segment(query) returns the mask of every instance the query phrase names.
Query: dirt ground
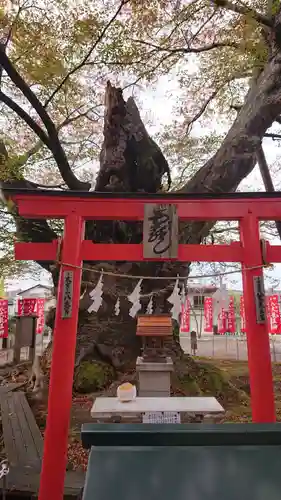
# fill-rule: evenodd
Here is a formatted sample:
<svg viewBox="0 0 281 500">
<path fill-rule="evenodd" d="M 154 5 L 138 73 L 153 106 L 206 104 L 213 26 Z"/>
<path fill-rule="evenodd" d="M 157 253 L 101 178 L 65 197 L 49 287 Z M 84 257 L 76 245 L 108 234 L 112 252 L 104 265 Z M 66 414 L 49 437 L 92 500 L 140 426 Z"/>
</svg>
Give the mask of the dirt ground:
<svg viewBox="0 0 281 500">
<path fill-rule="evenodd" d="M 78 467 L 83 467 L 87 460 L 88 453 L 81 449 L 80 438 L 81 424 L 91 422 L 90 411 L 96 394 L 74 397 L 72 409 L 70 442 L 69 457 L 71 461 L 71 447 L 77 448 L 78 458 L 73 460 L 73 464 L 74 468 Z M 246 361 L 229 360 L 202 358 L 196 358 L 201 362 L 213 364 L 228 374 L 233 385 L 244 391 L 248 394 L 250 394 L 248 371 L 248 365 Z M 222 422 L 227 423 L 242 423 L 251 422 L 251 415 L 250 398 L 241 404 L 234 403 L 227 401 L 224 405 L 226 412 Z M 273 363 L 273 372 L 277 420 L 281 422 L 281 363 Z M 110 395 L 115 395 L 116 388 L 118 384 L 110 389 Z M 79 449 L 81 453 L 79 458 Z"/>
<path fill-rule="evenodd" d="M 102 393 L 96 393 L 84 395 L 74 393 L 73 397 L 69 438 L 68 455 L 69 469 L 77 470 L 81 469 L 85 470 L 88 459 L 88 451 L 82 449 L 80 438 L 81 427 L 83 423 L 91 423 L 90 410 L 93 404 L 95 397 L 102 394 L 110 396 L 115 396 L 119 384 L 127 380 L 133 383 L 135 382 L 135 373 L 124 375 L 108 389 Z M 250 394 L 248 371 L 248 365 L 246 361 L 239 361 L 227 359 L 200 358 L 196 358 L 199 363 L 203 363 L 220 370 L 227 375 L 229 381 L 238 391 L 242 391 L 246 396 Z M 228 423 L 234 422 L 241 423 L 251 422 L 251 416 L 250 397 L 243 398 L 238 402 L 227 396 L 223 400 L 223 405 L 225 409 L 225 415 L 221 422 Z M 273 363 L 273 372 L 277 420 L 281 421 L 281 363 Z M 47 401 L 40 402 L 29 400 L 35 415 L 37 423 L 43 435 L 45 426 L 47 410 Z M 172 394 L 177 395 L 189 395 L 187 391 L 174 387 Z M 20 374 L 21 382 L 26 374 Z M 14 377 L 12 381 L 16 382 L 18 377 Z"/>
<path fill-rule="evenodd" d="M 205 362 L 214 364 L 221 369 L 226 371 L 230 375 L 230 379 L 234 385 L 238 386 L 250 394 L 248 363 L 245 361 L 228 360 L 203 358 L 197 358 L 203 360 Z M 225 422 L 233 422 L 242 423 L 251 422 L 251 415 L 250 398 L 248 404 L 239 405 L 230 403 L 225 407 L 226 411 Z M 281 363 L 272 363 L 274 386 L 275 400 L 277 419 L 280 423 L 281 419 Z"/>
</svg>

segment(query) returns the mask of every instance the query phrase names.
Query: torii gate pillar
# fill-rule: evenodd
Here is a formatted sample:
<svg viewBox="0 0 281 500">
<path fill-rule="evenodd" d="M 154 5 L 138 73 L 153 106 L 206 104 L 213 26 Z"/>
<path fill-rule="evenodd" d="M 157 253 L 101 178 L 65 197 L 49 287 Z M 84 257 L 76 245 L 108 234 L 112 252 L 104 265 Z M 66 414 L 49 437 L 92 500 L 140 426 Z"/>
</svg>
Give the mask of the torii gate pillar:
<svg viewBox="0 0 281 500">
<path fill-rule="evenodd" d="M 249 377 L 250 381 L 251 395 L 252 416 L 253 422 L 267 423 L 276 421 L 275 411 L 270 348 L 269 336 L 268 336 L 264 294 L 261 242 L 260 243 L 259 224 L 259 220 L 250 213 L 240 221 L 240 230 L 241 240 L 244 250 L 244 258 L 242 266 L 242 273 L 245 311 L 248 355 Z"/>
<path fill-rule="evenodd" d="M 81 242 L 84 237 L 84 222 L 81 216 L 72 213 L 65 218 L 64 234 L 61 258 L 67 265 L 62 264 L 60 270 L 57 308 L 53 340 L 52 363 L 49 390 L 48 413 L 44 442 L 44 450 L 40 482 L 39 495 L 40 500 L 51 500 L 50 494 L 52 490 L 52 500 L 60 500 L 64 498 L 64 483 L 67 458 L 69 424 L 72 402 L 73 376 L 74 372 L 77 328 L 79 308 L 82 266 L 81 253 Z"/>
</svg>

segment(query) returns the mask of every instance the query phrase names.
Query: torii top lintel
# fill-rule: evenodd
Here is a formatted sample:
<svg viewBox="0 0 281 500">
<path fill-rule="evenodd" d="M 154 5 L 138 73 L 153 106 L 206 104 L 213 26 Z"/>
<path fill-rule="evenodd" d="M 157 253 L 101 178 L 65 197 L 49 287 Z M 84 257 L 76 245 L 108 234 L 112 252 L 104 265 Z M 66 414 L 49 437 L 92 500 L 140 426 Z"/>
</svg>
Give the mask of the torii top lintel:
<svg viewBox="0 0 281 500">
<path fill-rule="evenodd" d="M 86 219 L 123 220 L 144 220 L 144 205 L 148 203 L 169 204 L 176 204 L 178 217 L 183 220 L 239 220 L 251 212 L 258 220 L 281 220 L 281 192 L 265 193 L 231 193 L 225 194 L 203 193 L 171 193 L 163 194 L 125 193 L 101 193 L 77 191 L 37 190 L 4 188 L 5 197 L 10 197 L 18 205 L 19 215 L 29 218 L 64 218 L 74 212 Z"/>
</svg>

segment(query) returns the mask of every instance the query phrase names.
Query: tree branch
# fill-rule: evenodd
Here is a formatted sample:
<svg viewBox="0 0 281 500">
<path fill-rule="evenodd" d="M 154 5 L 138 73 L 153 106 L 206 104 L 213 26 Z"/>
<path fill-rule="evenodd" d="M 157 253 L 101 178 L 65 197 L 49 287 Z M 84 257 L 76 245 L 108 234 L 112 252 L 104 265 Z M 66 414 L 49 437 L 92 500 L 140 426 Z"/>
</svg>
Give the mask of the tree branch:
<svg viewBox="0 0 281 500">
<path fill-rule="evenodd" d="M 218 42 L 210 44 L 205 46 L 199 47 L 175 48 L 171 49 L 159 46 L 152 43 L 140 40 L 136 39 L 138 40 L 132 40 L 136 43 L 142 44 L 150 47 L 162 52 L 167 52 L 171 54 L 184 53 L 200 53 L 209 51 L 218 48 L 227 47 L 238 48 L 239 46 L 237 43 L 233 42 Z"/>
<path fill-rule="evenodd" d="M 28 151 L 20 156 L 14 163 L 17 168 L 21 167 L 26 164 L 29 159 L 34 155 L 39 152 L 43 145 L 42 141 L 40 140 L 38 140 Z"/>
<path fill-rule="evenodd" d="M 191 126 L 203 115 L 206 110 L 206 109 L 210 103 L 217 95 L 227 82 L 225 82 L 221 85 L 211 93 L 211 95 L 207 98 L 203 104 L 200 109 L 192 119 L 188 121 L 187 130 L 187 134 L 189 131 Z"/>
<path fill-rule="evenodd" d="M 272 141 L 277 140 L 281 140 L 281 134 L 270 133 L 266 133 L 265 132 L 264 137 L 271 138 L 274 140 Z"/>
<path fill-rule="evenodd" d="M 57 130 L 60 130 L 64 127 L 73 123 L 78 120 L 82 118 L 88 118 L 89 120 L 88 113 L 92 112 L 96 114 L 99 119 L 103 118 L 97 112 L 93 111 L 103 105 L 99 104 L 92 107 L 81 113 L 80 114 L 78 110 L 75 110 L 68 115 L 62 122 L 58 125 Z M 78 114 L 74 116 L 72 116 L 76 111 Z"/>
<path fill-rule="evenodd" d="M 49 134 L 50 134 L 49 128 L 51 130 L 55 127 L 50 117 L 47 112 L 42 105 L 37 97 L 15 68 L 9 58 L 6 54 L 4 49 L 3 44 L 0 44 L 0 65 L 4 68 L 6 72 L 18 89 L 19 89 L 29 102 L 36 112 L 41 119 Z"/>
<path fill-rule="evenodd" d="M 268 132 L 264 134 L 264 137 L 269 137 L 273 139 L 281 139 L 281 135 L 273 133 L 268 133 Z M 241 110 L 242 106 L 243 105 L 238 105 L 234 104 L 230 106 L 230 109 L 232 109 L 238 113 Z M 281 125 L 281 116 L 279 116 L 275 118 L 274 121 Z"/>
<path fill-rule="evenodd" d="M 13 29 L 18 20 L 21 13 L 24 10 L 25 4 L 24 2 L 23 5 L 19 6 L 19 7 L 14 19 L 11 24 L 5 41 L 3 44 L 4 50 L 6 51 L 12 35 Z M 3 68 L 4 67 L 0 66 L 0 86 L 1 88 L 2 80 Z"/>
<path fill-rule="evenodd" d="M 249 14 L 259 23 L 271 28 L 273 28 L 274 25 L 272 19 L 269 18 L 258 12 L 254 9 L 245 5 L 240 4 L 242 5 L 235 4 L 232 2 L 228 0 L 211 0 L 212 3 L 217 7 L 221 7 L 236 13 L 244 15 L 249 15 Z"/>
<path fill-rule="evenodd" d="M 257 149 L 257 151 L 256 156 L 260 171 L 266 191 L 270 192 L 274 192 L 275 191 L 273 183 L 265 156 L 262 146 L 260 145 Z"/>
<path fill-rule="evenodd" d="M 198 28 L 194 34 L 193 34 L 188 38 L 187 39 L 186 35 L 181 27 L 181 32 L 186 42 L 187 46 L 191 46 L 190 45 L 197 37 L 212 19 L 215 17 L 216 13 L 214 12 L 212 12 L 203 22 Z"/>
<path fill-rule="evenodd" d="M 48 147 L 51 151 L 53 155 L 63 179 L 70 189 L 77 190 L 89 190 L 91 184 L 79 181 L 71 170 L 67 157 L 58 137 L 58 133 L 55 125 L 37 97 L 15 68 L 6 54 L 2 43 L 0 45 L 0 65 L 2 65 L 8 75 L 16 86 L 26 98 L 41 119 L 49 135 L 48 139 L 46 144 L 46 135 L 42 130 L 28 114 L 8 97 L 2 94 L 6 104 L 18 114 L 32 129 L 38 136 Z"/>
<path fill-rule="evenodd" d="M 257 149 L 256 156 L 265 189 L 268 192 L 273 192 L 275 191 L 268 164 L 261 144 Z M 276 228 L 280 238 L 281 240 L 281 221 L 275 221 Z"/>
<path fill-rule="evenodd" d="M 30 117 L 28 113 L 27 113 L 16 103 L 9 97 L 1 91 L 0 92 L 0 101 L 2 102 L 18 115 L 21 119 L 25 121 L 26 123 L 49 149 L 51 149 L 49 138 L 42 128 Z"/>
<path fill-rule="evenodd" d="M 106 32 L 111 25 L 115 20 L 121 11 L 124 5 L 128 3 L 131 0 L 122 0 L 117 10 L 113 16 L 106 25 L 96 40 L 80 63 L 74 68 L 66 75 L 58 86 L 52 93 L 46 101 L 44 105 L 45 109 L 51 101 L 52 101 L 54 97 L 68 80 L 73 74 L 84 66 L 88 60 L 92 53 L 103 38 Z"/>
</svg>

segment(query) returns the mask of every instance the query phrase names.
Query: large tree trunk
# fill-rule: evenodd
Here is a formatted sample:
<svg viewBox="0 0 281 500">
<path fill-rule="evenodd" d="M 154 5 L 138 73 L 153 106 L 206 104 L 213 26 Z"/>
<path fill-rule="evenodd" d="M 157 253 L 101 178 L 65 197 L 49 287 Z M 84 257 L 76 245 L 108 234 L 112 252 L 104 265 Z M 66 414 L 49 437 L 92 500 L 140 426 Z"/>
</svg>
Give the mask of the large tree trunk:
<svg viewBox="0 0 281 500">
<path fill-rule="evenodd" d="M 256 154 L 265 132 L 281 112 L 281 52 L 275 51 L 256 81 L 253 82 L 240 111 L 217 153 L 194 176 L 180 191 L 184 192 L 233 192 L 254 167 L 256 162 Z M 136 104 L 132 98 L 125 102 L 121 89 L 116 89 L 107 83 L 105 99 L 104 137 L 100 158 L 100 168 L 94 189 L 101 192 L 107 191 L 130 192 L 157 192 L 162 190 L 162 179 L 166 173 L 170 182 L 169 167 L 160 149 L 148 134 L 141 120 Z M 121 298 L 121 317 L 114 317 L 114 305 L 118 295 L 124 296 L 131 292 L 136 283 L 130 280 L 105 277 L 105 289 L 103 305 L 97 314 L 87 314 L 87 308 L 90 304 L 89 293 L 97 281 L 97 274 L 86 271 L 82 277 L 86 291 L 81 302 L 81 310 L 78 330 L 77 363 L 84 357 L 102 359 L 108 361 L 117 368 L 127 368 L 135 363 L 140 346 L 135 334 L 136 322 L 129 317 L 127 301 Z M 140 243 L 142 236 L 142 228 L 139 223 L 111 222 L 87 223 L 87 237 L 97 242 L 105 242 Z M 99 263 L 100 269 L 108 269 L 127 274 L 155 276 L 160 275 L 188 275 L 188 263 L 184 265 L 177 263 L 127 263 Z M 144 284 L 144 293 L 157 292 L 155 299 L 156 311 L 167 311 L 166 297 L 171 293 L 171 284 L 148 279 Z M 213 223 L 197 223 L 182 224 L 180 235 L 183 242 L 200 243 L 208 233 Z M 178 358 L 182 353 L 178 345 L 175 341 L 173 352 L 174 358 Z M 147 303 L 149 299 L 143 299 L 143 307 Z M 161 292 L 161 287 L 168 288 Z"/>
<path fill-rule="evenodd" d="M 254 168 L 256 161 L 256 154 L 265 132 L 281 112 L 281 54 L 276 49 L 258 78 L 253 82 L 242 107 L 219 150 L 193 178 L 183 187 L 182 192 L 234 192 L 239 184 Z M 100 160 L 100 167 L 95 190 L 102 191 L 108 190 L 157 192 L 161 189 L 162 177 L 169 168 L 159 148 L 146 132 L 135 103 L 132 98 L 125 102 L 120 89 L 116 89 L 108 83 L 105 102 L 104 140 Z M 108 241 L 137 242 L 141 241 L 141 227 L 137 224 L 106 223 L 107 231 L 104 223 L 100 223 L 100 230 L 96 235 L 99 225 L 94 228 L 96 241 Z M 134 274 L 156 276 L 158 273 L 187 274 L 187 266 L 177 264 L 145 263 L 140 264 L 127 263 L 118 267 L 119 271 Z M 104 332 L 99 334 L 99 342 L 104 342 L 113 335 L 116 343 L 123 345 L 123 322 L 118 326 L 118 322 L 112 319 L 112 309 L 116 294 L 111 302 L 106 297 L 105 301 L 107 312 L 98 314 L 100 327 Z M 181 228 L 181 241 L 199 244 L 211 228 L 211 223 L 190 223 Z M 126 293 L 133 285 L 120 279 L 114 284 L 110 278 L 109 288 L 121 287 L 121 293 Z M 156 303 L 159 308 L 166 307 L 167 291 L 156 297 Z M 147 291 L 157 290 L 158 281 L 146 281 Z M 135 324 L 131 322 L 132 335 L 135 335 Z M 127 310 L 123 310 L 124 318 L 128 318 Z M 110 321 L 107 328 L 104 322 Z M 85 328 L 81 324 L 81 332 Z"/>
<path fill-rule="evenodd" d="M 141 346 L 140 340 L 136 335 L 136 320 L 129 316 L 130 305 L 126 298 L 136 285 L 137 280 L 104 276 L 103 304 L 97 313 L 88 314 L 87 310 L 91 303 L 89 295 L 100 276 L 88 269 L 92 267 L 124 274 L 151 276 L 164 275 L 168 276 L 172 273 L 187 274 L 187 266 L 182 264 L 142 263 L 127 262 L 99 263 L 94 264 L 90 262 L 84 264 L 87 268 L 83 274 L 79 321 L 76 364 L 77 370 L 83 360 L 95 360 L 109 363 L 116 372 L 120 370 L 128 371 L 134 368 Z M 131 97 L 125 103 L 121 90 L 114 87 L 108 82 L 105 95 L 104 139 L 100 156 L 100 169 L 93 190 L 101 192 L 158 192 L 162 190 L 162 179 L 166 173 L 168 185 L 170 184 L 170 172 L 167 162 L 160 149 L 147 132 L 143 123 L 136 105 Z M 122 221 L 87 222 L 86 237 L 96 242 L 139 243 L 142 239 L 142 224 Z M 156 311 L 165 313 L 168 309 L 166 299 L 171 293 L 173 283 L 154 280 L 144 280 L 141 293 L 156 292 L 154 306 Z M 176 336 L 170 346 L 170 354 L 175 359 L 180 357 L 182 352 Z M 119 296 L 121 311 L 117 318 L 114 314 L 114 306 Z M 142 297 L 143 310 L 147 306 L 150 296 Z M 54 319 L 54 310 L 47 322 L 52 326 Z"/>
</svg>

